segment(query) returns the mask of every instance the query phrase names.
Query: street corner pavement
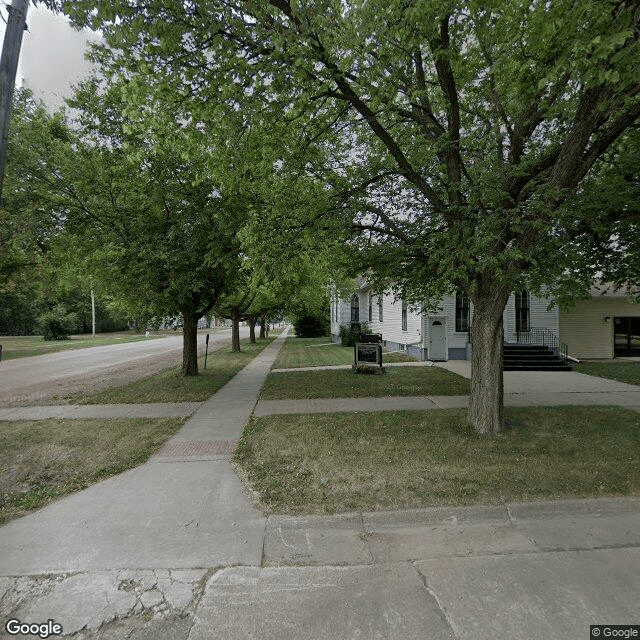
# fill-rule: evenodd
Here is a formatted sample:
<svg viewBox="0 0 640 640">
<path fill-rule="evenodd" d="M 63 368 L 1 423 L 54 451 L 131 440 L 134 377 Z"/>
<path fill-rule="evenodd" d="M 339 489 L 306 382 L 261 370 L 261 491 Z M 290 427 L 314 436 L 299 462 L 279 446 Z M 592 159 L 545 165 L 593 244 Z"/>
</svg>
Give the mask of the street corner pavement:
<svg viewBox="0 0 640 640">
<path fill-rule="evenodd" d="M 209 582 L 195 616 L 196 620 L 189 640 L 260 638 L 264 640 L 279 640 L 285 638 L 312 640 L 340 640 L 352 638 L 427 638 L 441 640 L 454 638 L 436 600 L 426 587 L 419 573 L 409 564 L 398 563 L 389 565 L 298 567 L 232 567 L 217 573 Z"/>
<path fill-rule="evenodd" d="M 153 570 L 117 570 L 82 573 L 33 576 L 25 576 L 11 580 L 7 578 L 0 579 L 0 617 L 3 623 L 0 637 L 17 637 L 7 631 L 7 621 L 14 620 L 24 624 L 41 624 L 50 620 L 61 627 L 61 636 L 83 639 L 123 640 L 127 638 L 166 638 L 170 640 L 186 639 L 193 622 L 192 617 L 193 611 L 203 592 L 205 583 L 213 572 L 205 569 L 174 570 L 157 569 Z"/>
<path fill-rule="evenodd" d="M 347 639 L 366 638 L 486 640 L 571 640 L 588 637 L 589 624 L 638 624 L 637 595 L 640 591 L 640 497 L 422 509 L 388 512 L 351 513 L 332 516 L 268 516 L 259 536 L 250 541 L 253 557 L 239 562 L 231 557 L 206 565 L 208 548 L 214 549 L 217 536 L 239 540 L 245 533 L 226 531 L 201 540 L 199 566 L 177 568 L 84 570 L 0 577 L 0 618 L 32 622 L 53 620 L 64 627 L 63 636 L 93 640 L 170 638 L 174 640 L 254 638 Z"/>
</svg>

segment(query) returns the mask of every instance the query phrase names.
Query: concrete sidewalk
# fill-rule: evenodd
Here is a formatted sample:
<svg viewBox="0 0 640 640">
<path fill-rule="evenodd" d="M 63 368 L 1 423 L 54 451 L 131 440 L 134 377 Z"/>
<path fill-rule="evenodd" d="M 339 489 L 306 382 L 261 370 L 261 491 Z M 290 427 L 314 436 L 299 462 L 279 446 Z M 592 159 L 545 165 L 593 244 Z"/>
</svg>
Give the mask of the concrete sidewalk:
<svg viewBox="0 0 640 640">
<path fill-rule="evenodd" d="M 467 408 L 469 396 L 386 396 L 379 397 L 282 400 L 261 400 L 256 406 L 254 413 L 257 417 L 272 415 L 355 412 L 410 410 L 421 411 L 439 409 Z M 595 392 L 515 393 L 505 394 L 505 406 L 510 407 L 545 406 L 573 406 L 578 405 L 601 406 L 617 406 L 640 411 L 640 390 L 625 392 Z"/>
<path fill-rule="evenodd" d="M 175 640 L 275 638 L 338 640 L 362 638 L 489 640 L 561 640 L 588 639 L 590 624 L 638 624 L 637 594 L 640 590 L 640 498 L 619 498 L 468 507 L 447 507 L 416 510 L 299 517 L 275 516 L 265 517 L 261 534 L 244 541 L 252 549 L 240 561 L 231 553 L 221 562 L 216 552 L 225 544 L 206 521 L 200 543 L 209 562 L 189 556 L 161 557 L 152 549 L 136 561 L 115 554 L 109 567 L 75 570 L 24 571 L 0 577 L 0 618 L 32 622 L 54 620 L 63 626 L 65 637 L 110 640 L 165 638 Z M 146 534 L 147 547 L 159 543 L 159 532 L 167 527 L 163 510 Z M 192 523 L 184 522 L 184 539 L 193 536 Z M 185 509 L 174 501 L 169 480 L 163 487 L 172 494 L 172 509 Z M 130 542 L 123 530 L 122 549 Z"/>
<path fill-rule="evenodd" d="M 282 368 L 272 369 L 270 373 L 286 373 L 326 370 L 345 370 L 352 369 L 353 365 L 351 364 L 345 364 L 341 365 L 325 365 L 308 367 Z M 384 362 L 384 367 L 427 367 L 434 366 L 432 362 L 428 361 L 408 361 L 406 362 Z"/>
<path fill-rule="evenodd" d="M 504 372 L 505 406 L 517 407 L 522 406 L 605 405 L 624 407 L 640 411 L 640 386 L 573 372 Z M 263 400 L 258 403 L 255 410 L 255 416 L 282 414 L 298 414 L 334 412 L 352 412 L 398 410 L 421 410 L 459 408 L 467 408 L 469 396 L 387 396 L 376 398 L 348 398 L 281 400 Z M 470 379 L 470 361 L 449 361 L 432 364 Z"/>
<path fill-rule="evenodd" d="M 63 626 L 62 637 L 90 640 L 330 639 L 372 638 L 486 640 L 574 640 L 589 637 L 589 624 L 639 624 L 637 595 L 640 591 L 640 497 L 481 506 L 297 517 L 264 515 L 251 501 L 228 460 L 285 336 L 281 336 L 197 411 L 155 457 L 143 465 L 0 527 L 0 637 L 10 637 L 4 626 L 11 619 L 30 624 L 52 621 Z"/>
<path fill-rule="evenodd" d="M 265 518 L 250 502 L 229 460 L 255 405 L 258 393 L 286 336 L 286 330 L 226 385 L 204 403 L 163 448 L 145 464 L 60 500 L 41 510 L 0 527 L 0 575 L 16 575 L 104 570 L 116 567 L 169 567 L 177 569 L 228 564 L 254 564 L 260 560 L 259 541 L 264 531 Z"/>
</svg>

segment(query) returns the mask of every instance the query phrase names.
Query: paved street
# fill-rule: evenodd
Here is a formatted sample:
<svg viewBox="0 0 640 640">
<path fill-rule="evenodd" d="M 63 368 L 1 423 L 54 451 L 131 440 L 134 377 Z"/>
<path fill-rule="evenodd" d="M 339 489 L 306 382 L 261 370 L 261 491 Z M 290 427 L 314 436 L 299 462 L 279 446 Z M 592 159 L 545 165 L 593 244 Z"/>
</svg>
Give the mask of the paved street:
<svg viewBox="0 0 640 640">
<path fill-rule="evenodd" d="M 179 332 L 174 336 L 143 341 L 62 351 L 50 354 L 0 361 L 0 403 L 21 403 L 28 404 L 50 395 L 58 389 L 62 392 L 76 381 L 88 382 L 103 377 L 116 378 L 124 372 L 130 373 L 136 369 L 144 370 L 149 364 L 167 367 L 180 362 L 182 351 L 182 336 Z M 230 342 L 231 329 L 217 329 L 211 331 L 209 351 Z M 203 332 L 198 337 L 200 350 L 204 351 L 205 336 Z M 248 335 L 248 327 L 241 327 L 241 337 Z"/>
</svg>

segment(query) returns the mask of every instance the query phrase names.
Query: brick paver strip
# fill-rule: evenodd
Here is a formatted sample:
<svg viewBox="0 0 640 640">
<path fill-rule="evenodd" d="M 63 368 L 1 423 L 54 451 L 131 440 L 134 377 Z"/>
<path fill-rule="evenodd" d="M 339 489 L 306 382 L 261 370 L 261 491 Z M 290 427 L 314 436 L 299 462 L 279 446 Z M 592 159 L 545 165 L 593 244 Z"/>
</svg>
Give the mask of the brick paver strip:
<svg viewBox="0 0 640 640">
<path fill-rule="evenodd" d="M 220 441 L 204 441 L 168 442 L 156 453 L 154 457 L 177 457 L 200 456 L 233 454 L 238 444 L 238 440 L 224 440 Z"/>
</svg>

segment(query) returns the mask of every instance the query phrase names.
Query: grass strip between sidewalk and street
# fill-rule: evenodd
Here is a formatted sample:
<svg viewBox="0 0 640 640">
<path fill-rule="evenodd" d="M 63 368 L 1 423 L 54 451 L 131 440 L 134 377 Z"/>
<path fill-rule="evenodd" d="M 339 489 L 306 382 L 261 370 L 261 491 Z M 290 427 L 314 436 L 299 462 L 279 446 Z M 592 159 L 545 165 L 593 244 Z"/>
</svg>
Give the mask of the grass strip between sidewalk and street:
<svg viewBox="0 0 640 640">
<path fill-rule="evenodd" d="M 631 361 L 616 360 L 607 362 L 582 362 L 572 365 L 574 371 L 585 374 L 609 379 L 630 384 L 640 385 L 640 361 Z"/>
<path fill-rule="evenodd" d="M 204 370 L 204 355 L 198 359 L 199 376 L 182 376 L 180 367 L 173 367 L 151 376 L 135 381 L 123 386 L 104 390 L 88 395 L 80 393 L 65 397 L 64 402 L 79 404 L 118 404 L 135 403 L 204 401 L 218 391 L 267 346 L 276 338 L 270 337 L 266 339 L 258 339 L 253 345 L 248 338 L 241 341 L 241 353 L 233 353 L 229 345 L 208 353 L 207 368 Z"/>
<path fill-rule="evenodd" d="M 97 334 L 95 338 L 90 335 L 71 336 L 69 340 L 59 340 L 45 341 L 42 336 L 0 336 L 0 343 L 2 350 L 2 361 L 25 357 L 44 355 L 67 350 L 100 346 L 123 344 L 132 342 L 147 341 L 153 338 L 161 338 L 171 334 L 165 332 L 161 333 L 154 332 L 147 336 L 125 332 Z"/>
<path fill-rule="evenodd" d="M 128 419 L 56 419 L 32 421 L 0 421 L 0 524 L 39 508 L 57 499 L 144 463 L 158 449 L 184 424 L 186 418 Z"/>
<path fill-rule="evenodd" d="M 234 464 L 260 499 L 262 506 L 276 513 L 297 515 L 365 510 L 388 510 L 446 505 L 495 504 L 505 502 L 640 494 L 640 413 L 618 407 L 568 406 L 516 408 L 506 410 L 511 429 L 493 439 L 481 439 L 465 421 L 465 410 L 406 411 L 272 416 L 250 419 L 234 456 Z"/>
<path fill-rule="evenodd" d="M 289 337 L 285 342 L 273 366 L 273 369 L 353 364 L 354 358 L 354 347 L 345 347 L 331 341 L 331 337 L 311 338 Z M 402 352 L 383 352 L 383 363 L 394 362 L 404 362 L 415 361 L 415 359 Z"/>
<path fill-rule="evenodd" d="M 351 370 L 330 370 L 270 373 L 260 393 L 260 400 L 335 398 L 440 395 L 469 395 L 469 381 L 463 377 L 439 367 L 430 367 L 388 367 L 383 375 L 357 374 Z"/>
</svg>

